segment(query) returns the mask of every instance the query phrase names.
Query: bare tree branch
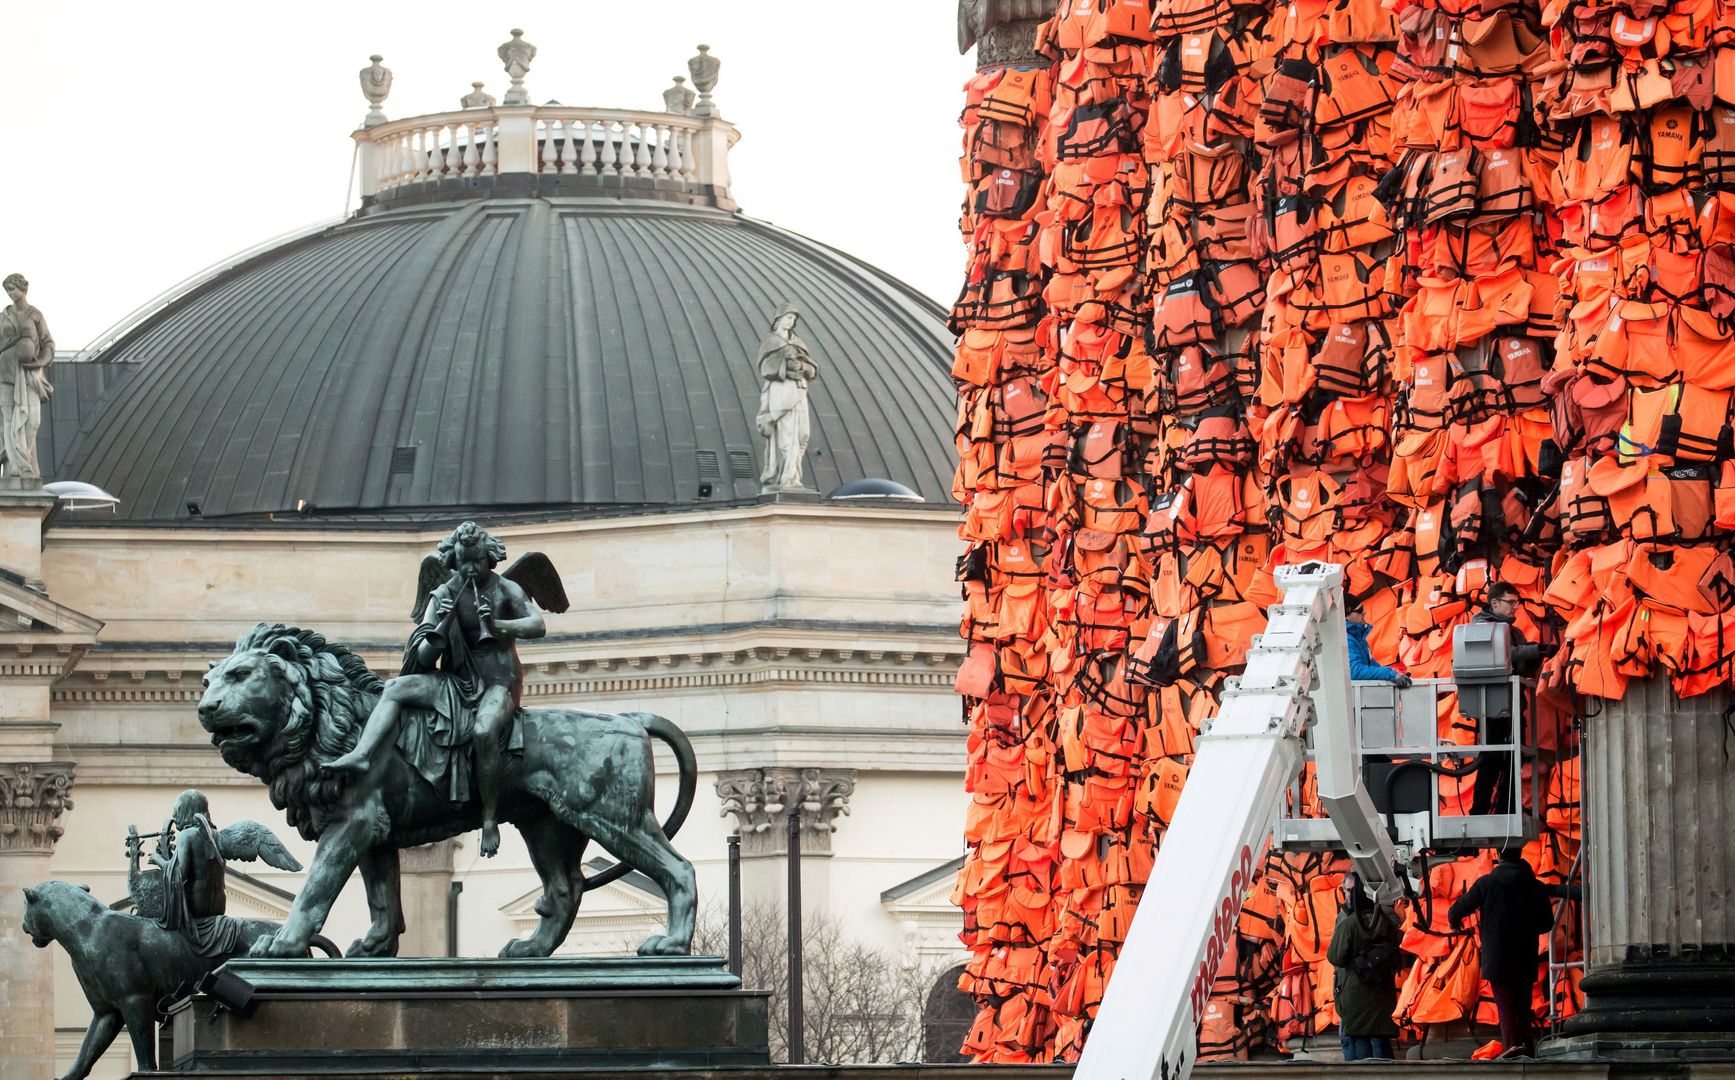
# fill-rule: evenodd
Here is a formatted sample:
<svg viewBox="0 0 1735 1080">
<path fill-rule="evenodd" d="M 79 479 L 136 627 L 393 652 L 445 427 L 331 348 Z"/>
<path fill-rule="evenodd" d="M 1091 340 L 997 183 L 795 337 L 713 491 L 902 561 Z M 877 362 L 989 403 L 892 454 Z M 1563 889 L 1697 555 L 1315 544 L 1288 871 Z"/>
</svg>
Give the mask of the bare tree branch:
<svg viewBox="0 0 1735 1080">
<path fill-rule="evenodd" d="M 921 1058 L 924 1008 L 930 988 L 947 965 L 899 957 L 846 934 L 840 921 L 827 913 L 809 917 L 803 929 L 804 1042 L 808 1062 L 828 1064 L 914 1062 Z M 770 989 L 770 1035 L 773 1060 L 787 1061 L 788 985 L 786 919 L 780 904 L 746 904 L 742 916 L 743 982 L 748 989 Z M 727 913 L 708 906 L 700 913 L 693 946 L 695 953 L 727 953 Z"/>
</svg>

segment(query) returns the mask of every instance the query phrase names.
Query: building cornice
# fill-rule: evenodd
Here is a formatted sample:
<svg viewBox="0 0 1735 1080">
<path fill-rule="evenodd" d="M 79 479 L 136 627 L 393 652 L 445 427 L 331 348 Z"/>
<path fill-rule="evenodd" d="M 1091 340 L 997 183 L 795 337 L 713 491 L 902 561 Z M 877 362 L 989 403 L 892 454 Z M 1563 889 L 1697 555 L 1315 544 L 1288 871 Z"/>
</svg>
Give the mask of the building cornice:
<svg viewBox="0 0 1735 1080">
<path fill-rule="evenodd" d="M 821 501 L 817 503 L 757 502 L 704 507 L 658 508 L 632 507 L 613 512 L 588 511 L 584 516 L 560 516 L 536 521 L 489 524 L 489 531 L 512 548 L 514 538 L 520 542 L 576 533 L 624 531 L 676 527 L 703 528 L 786 519 L 900 527 L 921 524 L 953 529 L 960 509 L 954 505 L 903 503 L 883 506 Z M 268 526 L 222 523 L 218 518 L 197 527 L 183 523 L 111 525 L 52 522 L 44 543 L 63 541 L 208 543 L 214 540 L 351 546 L 361 544 L 434 547 L 450 530 L 449 524 L 420 522 L 358 526 L 316 517 L 274 521 Z"/>
<path fill-rule="evenodd" d="M 519 645 L 526 673 L 525 698 L 537 702 L 604 694 L 660 693 L 793 684 L 923 690 L 950 688 L 964 645 L 950 627 L 916 624 L 834 622 L 825 620 L 785 620 L 770 622 L 556 635 Z M 211 661 L 228 654 L 231 645 L 219 642 L 133 642 L 97 645 L 74 674 L 55 685 L 52 700 L 57 704 L 128 702 L 177 703 L 197 701 L 201 693 L 200 679 Z M 401 645 L 368 643 L 353 647 L 381 675 L 395 674 L 401 654 Z"/>
</svg>

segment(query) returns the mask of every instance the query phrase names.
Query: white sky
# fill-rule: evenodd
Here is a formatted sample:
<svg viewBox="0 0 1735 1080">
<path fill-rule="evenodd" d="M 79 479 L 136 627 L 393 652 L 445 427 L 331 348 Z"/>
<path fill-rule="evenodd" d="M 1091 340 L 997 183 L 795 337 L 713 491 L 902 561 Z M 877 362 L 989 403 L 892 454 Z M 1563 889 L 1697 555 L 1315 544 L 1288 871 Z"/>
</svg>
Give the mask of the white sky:
<svg viewBox="0 0 1735 1080">
<path fill-rule="evenodd" d="M 0 4 L 0 90 L 4 160 L 0 168 L 0 274 L 23 271 L 61 349 L 78 348 L 146 301 L 207 266 L 274 236 L 340 214 L 351 167 L 353 130 L 367 111 L 356 74 L 379 51 L 396 78 L 384 111 L 393 118 L 451 109 L 477 78 L 498 98 L 508 83 L 494 50 L 518 26 L 539 51 L 526 82 L 532 101 L 660 110 L 662 91 L 703 41 L 724 64 L 715 96 L 721 113 L 744 133 L 731 158 L 735 195 L 743 211 L 849 251 L 948 304 L 961 281 L 957 116 L 971 64 L 955 52 L 955 0 L 669 0 L 607 5 L 591 2 L 239 2 L 37 0 Z"/>
</svg>

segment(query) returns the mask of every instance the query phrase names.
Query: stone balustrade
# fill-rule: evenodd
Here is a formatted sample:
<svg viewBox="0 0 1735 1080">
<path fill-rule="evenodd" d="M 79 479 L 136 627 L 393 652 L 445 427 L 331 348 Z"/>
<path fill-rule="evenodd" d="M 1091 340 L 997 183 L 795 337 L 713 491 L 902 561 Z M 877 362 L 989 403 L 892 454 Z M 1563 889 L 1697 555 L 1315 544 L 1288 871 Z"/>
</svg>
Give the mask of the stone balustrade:
<svg viewBox="0 0 1735 1080">
<path fill-rule="evenodd" d="M 475 108 L 382 122 L 353 133 L 361 149 L 361 194 L 365 200 L 379 200 L 451 181 L 478 182 L 486 178 L 528 175 L 566 187 L 558 178 L 572 177 L 571 188 L 583 188 L 587 177 L 599 185 L 683 190 L 727 201 L 729 185 L 727 153 L 740 134 L 719 118 L 656 112 L 549 105 Z"/>
</svg>

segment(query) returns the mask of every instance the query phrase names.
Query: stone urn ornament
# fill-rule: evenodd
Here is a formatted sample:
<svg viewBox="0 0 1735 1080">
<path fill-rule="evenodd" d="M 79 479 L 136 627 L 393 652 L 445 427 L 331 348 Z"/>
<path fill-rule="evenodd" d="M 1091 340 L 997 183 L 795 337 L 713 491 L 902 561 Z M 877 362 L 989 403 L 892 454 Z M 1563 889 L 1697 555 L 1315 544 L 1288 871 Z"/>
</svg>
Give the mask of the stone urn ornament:
<svg viewBox="0 0 1735 1080">
<path fill-rule="evenodd" d="M 688 67 L 694 88 L 698 91 L 697 102 L 692 111 L 693 115 L 710 117 L 716 115 L 715 108 L 711 92 L 716 86 L 721 65 L 718 59 L 710 55 L 710 46 L 700 43 L 697 55 L 688 60 Z"/>
<path fill-rule="evenodd" d="M 382 108 L 391 88 L 393 77 L 392 72 L 382 65 L 383 56 L 375 54 L 370 57 L 371 64 L 359 72 L 359 79 L 362 92 L 369 103 L 370 109 L 364 120 L 364 127 L 371 127 L 383 123 L 387 120 Z"/>
<path fill-rule="evenodd" d="M 695 92 L 685 85 L 686 77 L 678 75 L 673 77 L 673 85 L 662 93 L 666 112 L 678 115 L 690 115 L 693 111 Z"/>
<path fill-rule="evenodd" d="M 492 108 L 496 103 L 494 96 L 483 91 L 484 83 L 476 80 L 472 84 L 472 92 L 461 97 L 461 107 L 465 109 L 480 108 Z"/>
<path fill-rule="evenodd" d="M 497 53 L 511 81 L 503 99 L 503 104 L 509 106 L 529 105 L 529 100 L 523 82 L 537 53 L 536 47 L 523 39 L 523 30 L 515 28 L 510 31 L 511 39 L 499 46 Z"/>
</svg>

